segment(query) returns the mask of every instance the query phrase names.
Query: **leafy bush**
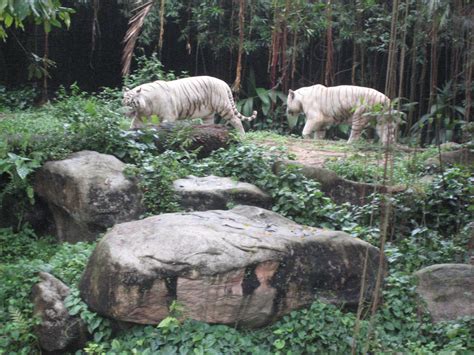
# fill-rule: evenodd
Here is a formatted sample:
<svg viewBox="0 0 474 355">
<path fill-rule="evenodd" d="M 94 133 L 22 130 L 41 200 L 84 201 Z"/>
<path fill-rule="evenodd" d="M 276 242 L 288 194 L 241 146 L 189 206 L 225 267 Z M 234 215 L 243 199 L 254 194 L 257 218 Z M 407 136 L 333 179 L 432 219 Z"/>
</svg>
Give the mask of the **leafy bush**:
<svg viewBox="0 0 474 355">
<path fill-rule="evenodd" d="M 39 93 L 37 89 L 33 87 L 27 87 L 16 89 L 8 89 L 4 86 L 0 85 L 0 112 L 7 111 L 12 111 L 23 110 L 27 109 L 32 108 L 33 104 Z"/>
<path fill-rule="evenodd" d="M 53 239 L 49 237 L 45 237 L 39 238 L 31 228 L 25 225 L 20 232 L 14 233 L 11 228 L 0 228 L 0 257 L 1 263 L 9 264 L 14 263 L 23 258 L 30 259 L 46 259 L 51 256 L 55 249 L 53 246 Z"/>
<path fill-rule="evenodd" d="M 472 204 L 474 193 L 471 174 L 467 168 L 450 168 L 435 177 L 431 183 L 425 187 L 425 191 L 418 191 L 411 189 L 393 196 L 389 201 L 393 209 L 390 219 L 390 223 L 393 227 L 393 234 L 403 239 L 409 235 L 413 236 L 426 230 L 430 230 L 445 236 L 456 234 L 472 219 Z M 371 204 L 364 207 L 358 211 L 359 223 L 365 224 L 374 214 L 378 215 L 380 211 L 386 204 L 379 195 L 374 195 Z"/>
<path fill-rule="evenodd" d="M 25 228 L 18 233 L 14 233 L 9 229 L 0 229 L 0 304 L 0 342 L 0 353 L 11 353 L 30 354 L 38 351 L 35 336 L 32 330 L 38 321 L 33 315 L 33 309 L 30 299 L 31 287 L 40 280 L 37 276 L 38 271 L 42 269 L 44 262 L 56 252 L 57 248 L 49 239 L 38 239 L 30 228 Z"/>
<path fill-rule="evenodd" d="M 378 149 L 374 151 L 362 151 L 343 159 L 333 159 L 326 162 L 324 166 L 334 171 L 340 176 L 350 180 L 371 183 L 382 183 L 384 179 L 384 160 L 385 158 L 383 149 Z M 417 187 L 420 183 L 420 178 L 424 172 L 424 162 L 427 158 L 435 155 L 437 153 L 433 148 L 426 151 L 408 156 L 399 152 L 393 152 L 393 170 L 389 165 L 385 180 L 393 184 L 399 184 L 413 186 Z"/>
</svg>

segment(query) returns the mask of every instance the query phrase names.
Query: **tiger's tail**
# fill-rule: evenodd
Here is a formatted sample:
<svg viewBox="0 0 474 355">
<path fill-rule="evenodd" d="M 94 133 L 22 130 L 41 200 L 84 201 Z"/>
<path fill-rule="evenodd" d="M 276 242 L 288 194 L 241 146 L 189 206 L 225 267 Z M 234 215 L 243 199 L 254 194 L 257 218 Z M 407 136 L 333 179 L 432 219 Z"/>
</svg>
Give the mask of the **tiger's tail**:
<svg viewBox="0 0 474 355">
<path fill-rule="evenodd" d="M 257 117 L 257 111 L 253 111 L 251 116 L 245 116 L 238 111 L 232 94 L 232 92 L 229 87 L 228 90 L 228 98 L 230 102 L 232 110 L 234 115 L 242 121 L 246 121 L 249 122 L 253 120 Z"/>
</svg>

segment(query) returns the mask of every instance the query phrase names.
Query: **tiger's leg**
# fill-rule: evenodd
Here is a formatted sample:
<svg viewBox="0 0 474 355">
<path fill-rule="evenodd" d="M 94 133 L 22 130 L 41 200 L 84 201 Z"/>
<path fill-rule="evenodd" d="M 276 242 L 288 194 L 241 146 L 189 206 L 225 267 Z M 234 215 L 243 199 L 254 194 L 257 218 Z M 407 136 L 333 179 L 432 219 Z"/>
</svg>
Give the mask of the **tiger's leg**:
<svg viewBox="0 0 474 355">
<path fill-rule="evenodd" d="M 326 131 L 326 127 L 323 116 L 320 114 L 312 112 L 308 112 L 306 115 L 307 119 L 302 133 L 304 139 L 311 138 L 311 133 L 315 132 L 315 139 L 324 139 Z"/>
<path fill-rule="evenodd" d="M 352 119 L 352 123 L 350 136 L 348 140 L 348 143 L 352 143 L 359 139 L 363 130 L 366 126 L 370 118 L 368 117 L 364 117 L 363 114 L 365 111 L 365 107 L 361 107 L 357 108 L 353 115 Z"/>
<path fill-rule="evenodd" d="M 132 129 L 136 129 L 143 128 L 144 126 L 143 120 L 138 116 L 134 116 L 133 120 L 132 120 L 130 128 Z"/>
</svg>

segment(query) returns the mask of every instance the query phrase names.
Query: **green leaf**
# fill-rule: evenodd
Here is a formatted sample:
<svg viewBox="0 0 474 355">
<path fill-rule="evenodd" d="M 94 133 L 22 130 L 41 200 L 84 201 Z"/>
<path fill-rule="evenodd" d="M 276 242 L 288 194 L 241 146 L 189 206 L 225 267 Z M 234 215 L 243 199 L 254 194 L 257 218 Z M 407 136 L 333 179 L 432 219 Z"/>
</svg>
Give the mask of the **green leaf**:
<svg viewBox="0 0 474 355">
<path fill-rule="evenodd" d="M 253 98 L 251 97 L 247 99 L 246 99 L 244 104 L 243 105 L 242 110 L 242 114 L 246 116 L 250 116 L 252 114 L 253 104 Z"/>
<path fill-rule="evenodd" d="M 34 190 L 32 186 L 28 186 L 26 189 L 27 195 L 30 201 L 30 202 L 34 203 Z"/>
<path fill-rule="evenodd" d="M 257 88 L 256 91 L 258 96 L 261 100 L 264 105 L 270 105 L 271 103 L 271 101 L 269 95 L 269 91 L 263 88 Z"/>
<path fill-rule="evenodd" d="M 61 28 L 61 24 L 57 19 L 53 18 L 50 21 L 51 25 L 58 28 Z"/>
<path fill-rule="evenodd" d="M 1 14 L 8 4 L 8 0 L 0 0 L 0 14 Z"/>
<path fill-rule="evenodd" d="M 82 308 L 81 305 L 76 305 L 67 311 L 69 312 L 68 313 L 73 316 L 76 315 L 80 312 L 81 308 Z"/>
<path fill-rule="evenodd" d="M 16 171 L 19 177 L 20 177 L 23 181 L 31 171 L 26 165 L 20 164 L 16 164 Z"/>
<path fill-rule="evenodd" d="M 4 18 L 5 26 L 7 28 L 9 28 L 12 24 L 14 19 L 11 15 L 7 13 L 7 15 L 6 13 Z"/>
<path fill-rule="evenodd" d="M 274 345 L 276 349 L 281 350 L 285 347 L 285 340 L 279 339 L 278 339 L 274 341 L 273 345 Z"/>
</svg>

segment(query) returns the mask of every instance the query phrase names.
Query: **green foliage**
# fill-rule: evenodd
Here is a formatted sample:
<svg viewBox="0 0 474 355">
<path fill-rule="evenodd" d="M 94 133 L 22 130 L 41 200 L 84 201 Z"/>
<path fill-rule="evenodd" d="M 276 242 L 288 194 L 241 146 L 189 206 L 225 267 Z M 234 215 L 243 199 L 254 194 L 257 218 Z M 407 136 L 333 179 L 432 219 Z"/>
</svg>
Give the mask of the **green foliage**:
<svg viewBox="0 0 474 355">
<path fill-rule="evenodd" d="M 325 164 L 326 167 L 334 171 L 340 176 L 349 180 L 370 183 L 382 183 L 384 179 L 384 172 L 385 168 L 384 164 L 385 154 L 385 150 L 380 146 L 375 146 L 370 150 L 365 149 L 355 153 L 346 158 L 340 158 L 328 160 Z M 404 153 L 393 151 L 393 170 L 388 166 L 385 179 L 392 184 L 399 185 L 419 186 L 421 177 L 424 173 L 424 162 L 427 158 L 435 155 L 436 151 L 432 149 L 426 151 L 408 156 Z"/>
<path fill-rule="evenodd" d="M 434 102 L 430 108 L 428 113 L 424 114 L 410 129 L 411 135 L 421 139 L 421 141 L 430 144 L 439 144 L 445 142 L 452 141 L 459 138 L 460 130 L 465 118 L 465 107 L 453 103 L 455 98 L 456 92 L 452 87 L 452 82 L 447 82 L 442 89 L 438 89 Z"/>
<path fill-rule="evenodd" d="M 245 116 L 250 116 L 255 109 L 259 114 L 256 119 L 252 122 L 251 127 L 260 130 L 277 130 L 280 132 L 285 132 L 287 125 L 285 116 L 285 111 L 283 107 L 286 102 L 287 97 L 283 92 L 272 89 L 270 90 L 256 86 L 255 72 L 251 69 L 247 83 L 247 88 L 245 94 L 246 98 L 239 100 L 236 104 L 237 109 Z"/>
<path fill-rule="evenodd" d="M 168 151 L 158 156 L 146 155 L 139 166 L 130 166 L 127 171 L 131 176 L 140 176 L 139 184 L 144 194 L 144 200 L 148 213 L 153 214 L 157 214 L 165 212 L 174 212 L 179 210 L 179 205 L 172 187 L 173 181 L 187 175 L 188 171 L 180 160 L 188 155 L 185 153 L 177 152 L 172 151 Z"/>
<path fill-rule="evenodd" d="M 5 326 L 0 327 L 0 353 L 13 353 L 30 354 L 39 352 L 36 338 L 33 329 L 39 320 L 33 316 L 33 306 L 30 299 L 32 286 L 39 281 L 37 274 L 41 271 L 48 271 L 69 285 L 74 289 L 84 269 L 88 259 L 95 245 L 86 243 L 78 243 L 74 245 L 66 243 L 61 245 L 53 244 L 51 239 L 40 239 L 29 229 L 25 229 L 16 235 L 7 229 L 0 229 L 0 237 L 2 242 L 0 272 L 0 323 Z M 98 316 L 94 315 L 88 317 L 94 318 Z"/>
<path fill-rule="evenodd" d="M 407 230 L 413 232 L 426 227 L 439 233 L 446 236 L 457 233 L 472 217 L 472 208 L 474 193 L 471 174 L 469 170 L 464 168 L 450 168 L 441 174 L 435 177 L 431 184 L 427 187 L 425 193 L 417 195 L 417 204 L 412 204 L 413 196 L 417 194 L 410 190 L 395 197 L 394 206 L 395 209 L 394 214 L 397 221 L 404 221 L 398 227 L 401 233 L 406 234 Z"/>
<path fill-rule="evenodd" d="M 54 0 L 44 1 L 38 0 L 22 1 L 0 0 L 0 39 L 6 40 L 7 34 L 6 30 L 13 25 L 16 28 L 24 29 L 24 23 L 30 17 L 37 25 L 42 24 L 45 32 L 51 32 L 51 26 L 60 28 L 63 24 L 69 27 L 70 25 L 70 15 L 75 12 L 73 9 L 61 6 L 60 0 Z"/>
<path fill-rule="evenodd" d="M 0 84 L 0 112 L 6 111 L 23 110 L 27 109 L 32 107 L 37 96 L 38 96 L 38 92 L 36 88 L 32 87 L 25 87 L 13 90 L 12 89 L 8 89 L 4 86 Z"/>
<path fill-rule="evenodd" d="M 89 333 L 93 335 L 94 342 L 100 342 L 111 337 L 112 333 L 111 325 L 109 320 L 100 316 L 96 313 L 89 310 L 85 302 L 80 297 L 80 293 L 75 284 L 71 289 L 70 294 L 65 298 L 64 303 L 68 311 L 71 316 L 79 316 L 84 322 Z M 82 272 L 82 271 L 85 266 L 85 262 L 81 268 L 76 267 L 74 270 Z"/>
<path fill-rule="evenodd" d="M 41 259 L 47 259 L 55 249 L 50 247 L 53 242 L 52 238 L 45 237 L 39 238 L 30 227 L 26 226 L 19 232 L 15 234 L 11 228 L 0 228 L 0 258 L 1 262 L 7 264 L 14 263 L 21 258 L 34 259 L 36 258 Z"/>
<path fill-rule="evenodd" d="M 33 308 L 30 299 L 31 288 L 39 279 L 37 275 L 44 263 L 40 258 L 46 259 L 54 253 L 57 246 L 36 238 L 30 230 L 26 229 L 16 235 L 9 230 L 2 229 L 0 234 L 2 244 L 0 270 L 0 322 L 0 353 L 10 353 L 29 354 L 38 352 L 35 336 L 33 330 L 38 321 L 33 315 Z"/>
</svg>

